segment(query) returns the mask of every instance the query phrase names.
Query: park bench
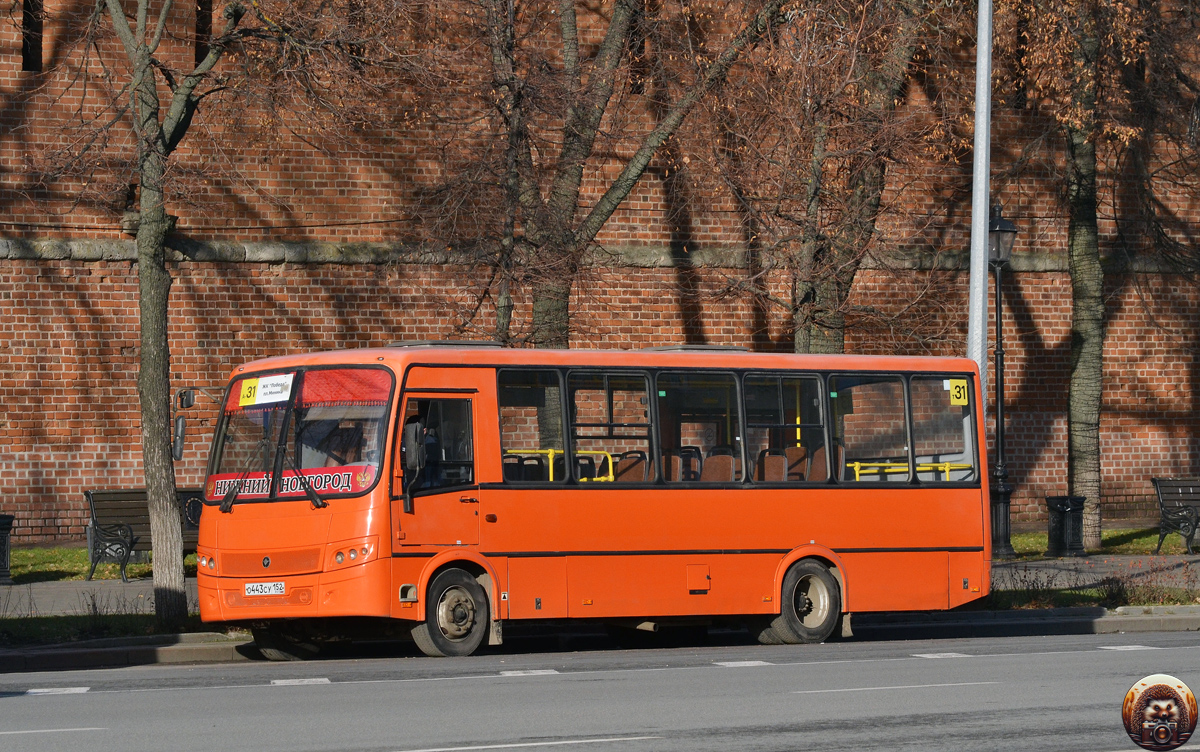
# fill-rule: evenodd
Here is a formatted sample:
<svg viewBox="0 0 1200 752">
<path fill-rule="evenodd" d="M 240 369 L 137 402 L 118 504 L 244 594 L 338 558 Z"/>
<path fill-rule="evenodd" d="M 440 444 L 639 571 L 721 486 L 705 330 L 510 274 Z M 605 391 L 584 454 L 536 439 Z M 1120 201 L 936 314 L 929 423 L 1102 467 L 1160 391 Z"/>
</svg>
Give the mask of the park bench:
<svg viewBox="0 0 1200 752">
<path fill-rule="evenodd" d="M 103 560 L 119 562 L 121 579 L 128 583 L 126 567 L 133 553 L 151 550 L 150 519 L 147 494 L 144 488 L 89 490 L 84 492 L 89 504 L 91 517 L 88 528 L 88 541 L 90 568 L 86 579 L 91 580 L 96 566 Z M 197 543 L 200 513 L 203 507 L 201 489 L 177 489 L 184 554 L 195 552 Z"/>
<path fill-rule="evenodd" d="M 1156 490 L 1160 514 L 1160 537 L 1155 553 L 1159 553 L 1164 539 L 1169 532 L 1178 532 L 1184 539 L 1187 554 L 1192 555 L 1192 543 L 1200 521 L 1200 478 L 1152 478 Z"/>
</svg>

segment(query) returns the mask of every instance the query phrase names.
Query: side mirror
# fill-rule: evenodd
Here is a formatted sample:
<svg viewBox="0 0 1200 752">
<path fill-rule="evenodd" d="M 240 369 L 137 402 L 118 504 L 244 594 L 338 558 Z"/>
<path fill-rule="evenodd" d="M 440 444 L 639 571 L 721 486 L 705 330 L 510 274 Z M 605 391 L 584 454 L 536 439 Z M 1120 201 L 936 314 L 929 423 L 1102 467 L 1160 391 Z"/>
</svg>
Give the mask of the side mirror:
<svg viewBox="0 0 1200 752">
<path fill-rule="evenodd" d="M 419 420 L 412 420 L 404 425 L 401 446 L 404 470 L 403 495 L 405 513 L 413 513 L 412 485 L 426 464 L 425 437 L 425 427 Z"/>
<path fill-rule="evenodd" d="M 179 409 L 188 409 L 194 406 L 195 402 L 195 389 L 180 389 L 177 393 L 177 405 Z"/>
<path fill-rule="evenodd" d="M 185 438 L 186 421 L 183 415 L 176 415 L 174 422 L 174 432 L 172 444 L 172 456 L 175 461 L 181 461 L 183 457 Z"/>
</svg>

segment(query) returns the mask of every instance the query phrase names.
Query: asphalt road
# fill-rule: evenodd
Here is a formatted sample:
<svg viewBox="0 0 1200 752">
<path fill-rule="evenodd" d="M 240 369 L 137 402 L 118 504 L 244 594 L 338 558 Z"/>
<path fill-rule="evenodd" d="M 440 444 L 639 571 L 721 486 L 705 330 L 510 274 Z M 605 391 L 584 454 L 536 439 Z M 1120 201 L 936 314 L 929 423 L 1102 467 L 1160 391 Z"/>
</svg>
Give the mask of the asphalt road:
<svg viewBox="0 0 1200 752">
<path fill-rule="evenodd" d="M 461 659 L 433 659 L 406 655 L 373 658 L 371 652 L 300 664 L 248 663 L 186 667 L 152 666 L 108 670 L 0 675 L 0 750 L 255 751 L 362 750 L 390 752 L 491 750 L 591 752 L 873 750 L 1137 750 L 1121 729 L 1120 704 L 1129 686 L 1148 673 L 1167 672 L 1200 690 L 1200 637 L 1193 633 L 1144 633 L 1133 635 L 1093 635 L 922 641 L 839 642 L 816 646 L 757 646 L 730 639 L 719 645 L 667 649 L 492 653 Z"/>
</svg>

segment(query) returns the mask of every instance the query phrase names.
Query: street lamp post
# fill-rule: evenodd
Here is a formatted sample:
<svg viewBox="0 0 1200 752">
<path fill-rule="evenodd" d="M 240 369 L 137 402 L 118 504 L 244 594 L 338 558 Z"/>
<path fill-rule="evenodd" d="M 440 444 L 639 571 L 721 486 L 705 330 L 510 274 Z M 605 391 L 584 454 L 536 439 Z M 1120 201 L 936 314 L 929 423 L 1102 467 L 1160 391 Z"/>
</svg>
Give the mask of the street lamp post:
<svg viewBox="0 0 1200 752">
<path fill-rule="evenodd" d="M 994 498 L 992 502 L 992 555 L 994 559 L 1010 559 L 1016 557 L 1010 539 L 1010 505 L 1013 488 L 1008 483 L 1005 448 L 1004 395 L 1004 354 L 1002 332 L 1002 303 L 1003 269 L 1008 263 L 1018 229 L 1014 223 L 1002 216 L 1001 207 L 997 205 L 992 207 L 988 233 L 989 245 L 989 262 L 995 275 L 995 316 L 996 324 L 995 370 L 996 416 L 996 462 L 993 470 L 994 484 Z"/>
</svg>

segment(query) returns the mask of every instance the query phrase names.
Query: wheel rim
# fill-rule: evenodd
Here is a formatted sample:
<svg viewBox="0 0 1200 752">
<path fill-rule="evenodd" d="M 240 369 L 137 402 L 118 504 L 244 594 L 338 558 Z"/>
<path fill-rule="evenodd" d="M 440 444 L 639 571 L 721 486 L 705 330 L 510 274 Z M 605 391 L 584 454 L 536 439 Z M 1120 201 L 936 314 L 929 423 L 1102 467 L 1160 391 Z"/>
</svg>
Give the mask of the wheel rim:
<svg viewBox="0 0 1200 752">
<path fill-rule="evenodd" d="M 793 606 L 801 623 L 805 628 L 814 629 L 819 627 L 826 622 L 830 614 L 831 606 L 831 596 L 826 584 L 814 575 L 804 575 L 798 581 L 793 596 Z"/>
<path fill-rule="evenodd" d="M 470 634 L 475 623 L 476 606 L 474 600 L 464 588 L 456 586 L 448 589 L 444 592 L 437 606 L 437 617 L 438 627 L 443 636 L 451 640 L 461 640 Z"/>
</svg>

